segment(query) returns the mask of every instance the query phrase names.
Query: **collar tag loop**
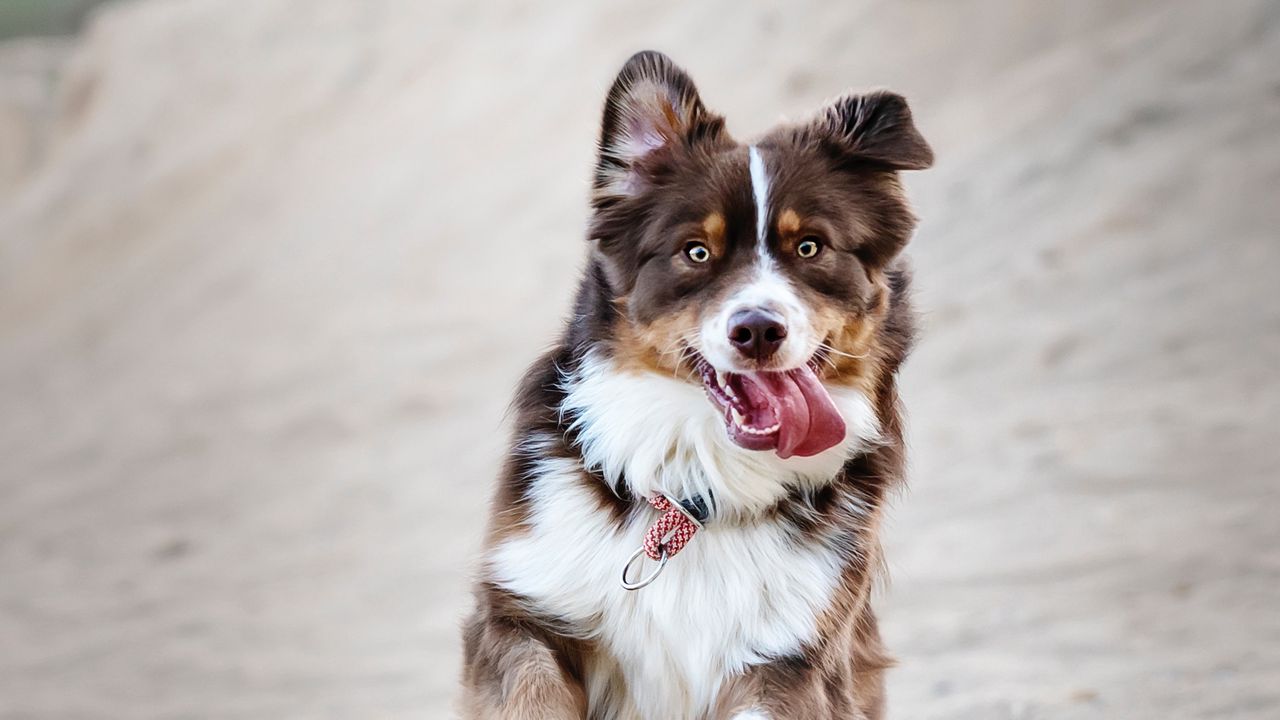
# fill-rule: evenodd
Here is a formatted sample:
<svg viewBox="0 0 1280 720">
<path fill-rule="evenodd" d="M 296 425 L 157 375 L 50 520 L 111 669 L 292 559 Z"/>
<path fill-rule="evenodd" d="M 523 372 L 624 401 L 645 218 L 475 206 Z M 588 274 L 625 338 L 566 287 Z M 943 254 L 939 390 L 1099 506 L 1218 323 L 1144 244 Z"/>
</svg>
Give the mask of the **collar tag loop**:
<svg viewBox="0 0 1280 720">
<path fill-rule="evenodd" d="M 628 590 L 637 590 L 652 583 L 664 569 L 669 559 L 680 552 L 703 526 L 699 520 L 689 508 L 662 495 L 657 495 L 649 499 L 649 503 L 662 514 L 646 531 L 642 546 L 633 553 L 624 567 L 622 575 L 622 587 Z M 628 580 L 631 568 L 643 554 L 659 566 L 649 575 L 634 582 Z"/>
</svg>

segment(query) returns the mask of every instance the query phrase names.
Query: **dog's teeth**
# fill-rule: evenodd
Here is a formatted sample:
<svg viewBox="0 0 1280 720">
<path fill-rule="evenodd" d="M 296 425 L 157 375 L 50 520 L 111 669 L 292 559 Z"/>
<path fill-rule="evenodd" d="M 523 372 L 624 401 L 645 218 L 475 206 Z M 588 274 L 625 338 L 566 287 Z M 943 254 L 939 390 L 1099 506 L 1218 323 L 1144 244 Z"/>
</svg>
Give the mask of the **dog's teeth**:
<svg viewBox="0 0 1280 720">
<path fill-rule="evenodd" d="M 722 371 L 716 370 L 715 375 L 717 383 L 721 388 L 728 389 L 727 381 Z"/>
<path fill-rule="evenodd" d="M 739 426 L 749 430 L 749 428 L 745 424 L 745 417 L 735 408 L 730 408 L 732 417 L 735 423 Z"/>
<path fill-rule="evenodd" d="M 780 424 L 778 423 L 766 428 L 758 428 L 740 424 L 742 430 L 748 434 L 764 436 L 772 434 L 780 429 Z"/>
</svg>

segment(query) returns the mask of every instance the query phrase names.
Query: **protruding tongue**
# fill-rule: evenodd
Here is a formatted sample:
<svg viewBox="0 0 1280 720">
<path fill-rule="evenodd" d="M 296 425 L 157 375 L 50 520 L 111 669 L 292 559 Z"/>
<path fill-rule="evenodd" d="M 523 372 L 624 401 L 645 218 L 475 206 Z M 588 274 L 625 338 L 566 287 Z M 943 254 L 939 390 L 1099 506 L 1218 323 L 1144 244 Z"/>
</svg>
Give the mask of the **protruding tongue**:
<svg viewBox="0 0 1280 720">
<path fill-rule="evenodd" d="M 830 448 L 842 441 L 845 434 L 845 424 L 833 401 L 810 367 L 804 367 L 786 372 L 753 373 L 742 378 L 747 400 L 753 415 L 769 415 L 771 409 L 779 424 L 777 454 L 784 459 L 794 455 L 811 456 Z"/>
</svg>

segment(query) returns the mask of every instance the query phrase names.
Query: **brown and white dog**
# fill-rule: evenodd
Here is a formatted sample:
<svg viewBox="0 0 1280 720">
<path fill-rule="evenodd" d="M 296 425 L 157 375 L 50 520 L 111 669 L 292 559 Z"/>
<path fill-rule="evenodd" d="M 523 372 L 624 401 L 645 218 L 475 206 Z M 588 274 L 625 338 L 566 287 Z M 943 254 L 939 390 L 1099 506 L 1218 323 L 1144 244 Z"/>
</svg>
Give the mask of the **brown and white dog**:
<svg viewBox="0 0 1280 720">
<path fill-rule="evenodd" d="M 930 166 L 933 157 L 901 96 L 885 92 L 842 97 L 807 123 L 781 126 L 746 146 L 729 137 L 722 118 L 706 110 L 690 78 L 664 55 L 645 51 L 628 60 L 607 96 L 593 189 L 590 255 L 567 327 L 557 346 L 530 369 L 515 399 L 515 437 L 494 501 L 476 592 L 477 609 L 466 625 L 462 708 L 465 718 L 589 718 L 599 720 L 699 718 L 880 718 L 885 657 L 868 597 L 880 563 L 878 528 L 886 493 L 903 478 L 903 443 L 895 377 L 913 336 L 907 271 L 898 257 L 916 225 L 896 173 Z M 634 592 L 620 586 L 620 576 L 658 514 L 646 501 L 661 496 L 677 503 L 704 525 L 650 585 Z"/>
</svg>

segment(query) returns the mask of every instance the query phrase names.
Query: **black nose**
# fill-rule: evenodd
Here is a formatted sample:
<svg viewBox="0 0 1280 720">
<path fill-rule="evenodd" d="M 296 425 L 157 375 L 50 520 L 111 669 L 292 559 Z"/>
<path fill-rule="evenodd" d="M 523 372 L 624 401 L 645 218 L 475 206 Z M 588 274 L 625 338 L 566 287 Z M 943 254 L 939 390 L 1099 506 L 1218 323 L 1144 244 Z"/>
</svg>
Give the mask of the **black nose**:
<svg viewBox="0 0 1280 720">
<path fill-rule="evenodd" d="M 787 335 L 786 327 L 779 315 L 760 309 L 748 309 L 736 312 L 729 318 L 729 340 L 743 355 L 761 361 L 767 360 L 777 353 Z"/>
</svg>

